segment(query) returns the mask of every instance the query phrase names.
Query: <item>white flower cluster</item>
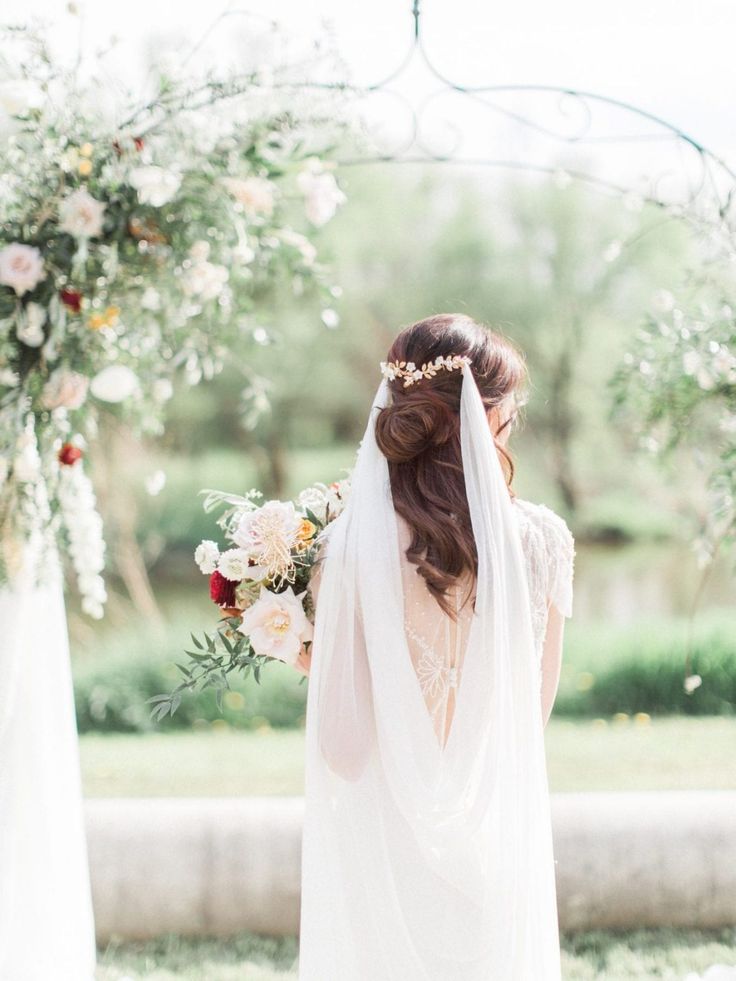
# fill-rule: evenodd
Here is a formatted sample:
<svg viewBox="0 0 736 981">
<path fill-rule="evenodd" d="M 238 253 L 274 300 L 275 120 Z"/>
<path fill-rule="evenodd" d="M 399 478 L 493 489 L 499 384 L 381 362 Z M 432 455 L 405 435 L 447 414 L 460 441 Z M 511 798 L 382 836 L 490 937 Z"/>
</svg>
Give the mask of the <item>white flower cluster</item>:
<svg viewBox="0 0 736 981">
<path fill-rule="evenodd" d="M 220 297 L 228 281 L 229 275 L 227 268 L 220 264 L 209 262 L 210 246 L 207 241 L 198 241 L 193 244 L 190 250 L 190 264 L 183 278 L 182 287 L 186 294 L 207 301 Z"/>
<path fill-rule="evenodd" d="M 52 544 L 65 522 L 86 607 L 98 616 L 104 601 L 102 529 L 91 488 L 79 462 L 57 463 L 58 445 L 96 437 L 100 403 L 125 403 L 135 429 L 156 435 L 163 430 L 162 405 L 173 396 L 172 379 L 178 370 L 191 386 L 215 376 L 240 349 L 244 325 L 258 324 L 269 286 L 287 276 L 294 290 L 326 289 L 325 270 L 318 262 L 311 230 L 328 222 L 345 199 L 331 168 L 318 155 L 339 144 L 335 137 L 349 125 L 347 118 L 327 111 L 334 96 L 319 97 L 325 111 L 314 112 L 313 95 L 297 108 L 276 76 L 291 74 L 286 63 L 270 77 L 260 76 L 255 100 L 249 72 L 215 77 L 191 66 L 172 71 L 158 65 L 167 95 L 142 100 L 119 79 L 107 76 L 107 92 L 98 91 L 100 72 L 89 71 L 87 84 L 54 58 L 54 46 L 41 30 L 21 28 L 14 32 L 19 58 L 0 64 L 0 207 L 0 422 L 0 508 L 19 543 L 29 542 L 40 525 Z M 222 555 L 203 544 L 197 552 L 203 569 L 220 569 L 232 580 L 251 572 L 259 554 L 273 571 L 284 566 L 284 546 L 275 527 L 248 550 L 237 544 Z M 250 418 L 267 404 L 265 383 L 256 376 Z M 145 485 L 152 496 L 162 490 L 163 475 L 153 473 Z M 41 519 L 32 499 L 46 493 L 49 512 Z M 38 437 L 34 448 L 15 447 L 27 431 Z M 336 327 L 337 313 L 328 308 L 322 314 L 324 324 Z M 266 344 L 266 329 L 252 327 L 253 339 Z M 147 125 L 150 117 L 161 114 L 154 136 Z M 5 561 L 0 566 L 0 584 L 7 579 Z M 289 225 L 301 222 L 309 237 Z"/>
<path fill-rule="evenodd" d="M 104 567 L 105 547 L 102 520 L 96 508 L 96 499 L 91 482 L 84 471 L 81 460 L 72 465 L 60 467 L 58 490 L 58 499 L 68 538 L 69 552 L 76 575 L 84 612 L 96 619 L 102 618 L 107 595 L 101 573 Z"/>
<path fill-rule="evenodd" d="M 700 388 L 706 391 L 713 389 L 720 383 L 732 385 L 736 382 L 736 359 L 726 346 L 715 341 L 709 341 L 705 353 L 691 348 L 683 354 L 683 373 L 695 378 Z"/>
<path fill-rule="evenodd" d="M 317 158 L 310 158 L 296 180 L 305 200 L 305 212 L 308 219 L 314 226 L 321 227 L 331 220 L 340 205 L 344 203 L 346 199 L 333 174 L 325 168 L 324 163 Z"/>
<path fill-rule="evenodd" d="M 213 578 L 210 584 L 210 595 L 227 617 L 228 629 L 233 627 L 247 638 L 255 655 L 296 663 L 303 649 L 313 638 L 312 610 L 308 588 L 297 594 L 294 588 L 298 580 L 303 587 L 308 582 L 319 553 L 318 546 L 325 531 L 344 508 L 349 495 L 349 478 L 328 485 L 318 483 L 299 494 L 297 503 L 269 500 L 259 507 L 254 504 L 255 491 L 244 498 L 209 490 L 204 506 L 208 512 L 221 503 L 230 507 L 218 521 L 232 547 L 222 552 L 215 541 L 203 540 L 195 551 L 195 560 L 202 573 L 209 575 L 216 573 L 228 582 Z"/>
<path fill-rule="evenodd" d="M 337 517 L 344 509 L 350 494 L 350 482 L 348 478 L 328 485 L 319 482 L 301 492 L 297 499 L 300 506 L 311 511 L 321 522 L 326 523 Z"/>
</svg>

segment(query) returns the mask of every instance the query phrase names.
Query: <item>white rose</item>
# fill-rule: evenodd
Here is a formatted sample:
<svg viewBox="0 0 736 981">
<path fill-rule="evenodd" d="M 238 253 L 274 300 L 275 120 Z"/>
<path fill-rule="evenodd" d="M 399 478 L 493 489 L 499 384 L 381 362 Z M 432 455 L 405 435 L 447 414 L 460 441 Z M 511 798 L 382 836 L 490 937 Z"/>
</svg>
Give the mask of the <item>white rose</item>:
<svg viewBox="0 0 736 981">
<path fill-rule="evenodd" d="M 17 387 L 20 379 L 17 373 L 7 368 L 2 368 L 0 371 L 0 385 L 11 388 Z"/>
<path fill-rule="evenodd" d="M 263 215 L 268 216 L 272 214 L 274 206 L 274 189 L 272 183 L 264 178 L 250 177 L 245 179 L 231 178 L 224 178 L 223 185 L 249 216 Z"/>
<path fill-rule="evenodd" d="M 154 287 L 147 287 L 144 291 L 141 298 L 141 307 L 146 310 L 154 312 L 160 310 L 161 306 L 161 298 L 159 293 Z"/>
<path fill-rule="evenodd" d="M 40 252 L 36 247 L 17 243 L 12 243 L 0 250 L 0 284 L 11 287 L 20 296 L 33 289 L 46 277 L 43 260 Z"/>
<path fill-rule="evenodd" d="M 339 187 L 335 178 L 331 173 L 320 170 L 318 164 L 313 163 L 300 173 L 297 178 L 297 184 L 305 199 L 305 212 L 310 222 L 318 227 L 327 223 L 334 215 L 338 207 L 346 201 L 345 195 Z"/>
<path fill-rule="evenodd" d="M 220 555 L 218 545 L 213 541 L 209 540 L 205 540 L 195 549 L 194 558 L 196 563 L 202 573 L 208 575 L 212 573 L 216 570 Z"/>
<path fill-rule="evenodd" d="M 138 191 L 138 198 L 141 203 L 150 205 L 154 207 L 161 207 L 172 200 L 181 186 L 181 177 L 176 174 L 161 167 L 152 165 L 135 168 L 129 175 L 129 184 Z"/>
<path fill-rule="evenodd" d="M 87 395 L 88 379 L 84 375 L 65 369 L 57 369 L 49 378 L 42 392 L 41 399 L 44 408 L 51 410 L 62 408 L 73 410 L 78 409 L 83 403 Z"/>
<path fill-rule="evenodd" d="M 323 523 L 326 519 L 326 514 L 328 499 L 326 485 L 320 484 L 303 490 L 298 497 L 298 502 L 301 507 L 309 510 Z"/>
<path fill-rule="evenodd" d="M 312 640 L 313 628 L 304 611 L 302 600 L 303 593 L 297 596 L 290 585 L 285 591 L 277 594 L 262 587 L 259 599 L 243 613 L 242 620 L 238 630 L 248 637 L 255 653 L 279 659 L 290 664 L 295 664 L 304 641 Z"/>
<path fill-rule="evenodd" d="M 0 109 L 9 116 L 16 116 L 23 115 L 33 109 L 40 108 L 44 100 L 44 93 L 35 82 L 25 79 L 12 79 L 0 83 Z"/>
<path fill-rule="evenodd" d="M 66 232 L 77 238 L 89 238 L 98 237 L 102 232 L 106 205 L 96 199 L 84 189 L 78 189 L 62 200 L 59 209 L 60 222 L 59 227 L 61 231 Z"/>
<path fill-rule="evenodd" d="M 198 261 L 187 270 L 182 282 L 182 288 L 187 295 L 199 297 L 203 300 L 211 300 L 220 296 L 229 278 L 229 273 L 226 267 L 205 261 Z"/>
<path fill-rule="evenodd" d="M 217 569 L 223 577 L 229 580 L 238 582 L 245 578 L 251 578 L 254 570 L 249 564 L 249 557 L 248 552 L 243 549 L 235 548 L 226 551 L 221 554 L 218 561 Z"/>
<path fill-rule="evenodd" d="M 189 254 L 195 262 L 202 262 L 208 260 L 211 248 L 210 243 L 205 240 L 198 240 L 192 244 L 189 250 Z"/>
<path fill-rule="evenodd" d="M 112 365 L 103 369 L 93 378 L 90 388 L 92 394 L 99 400 L 112 403 L 122 402 L 133 394 L 138 387 L 138 378 L 130 368 L 122 365 Z"/>
<path fill-rule="evenodd" d="M 16 330 L 18 340 L 30 347 L 39 347 L 44 343 L 45 337 L 43 327 L 46 320 L 46 309 L 38 303 L 29 302 L 22 310 L 19 315 Z"/>
<path fill-rule="evenodd" d="M 169 379 L 163 378 L 155 381 L 152 386 L 152 395 L 155 401 L 160 404 L 169 401 L 173 395 L 173 385 Z"/>
<path fill-rule="evenodd" d="M 328 487 L 327 492 L 329 511 L 329 517 L 331 521 L 344 511 L 349 495 L 351 486 L 349 479 L 345 479 L 334 483 Z"/>
</svg>

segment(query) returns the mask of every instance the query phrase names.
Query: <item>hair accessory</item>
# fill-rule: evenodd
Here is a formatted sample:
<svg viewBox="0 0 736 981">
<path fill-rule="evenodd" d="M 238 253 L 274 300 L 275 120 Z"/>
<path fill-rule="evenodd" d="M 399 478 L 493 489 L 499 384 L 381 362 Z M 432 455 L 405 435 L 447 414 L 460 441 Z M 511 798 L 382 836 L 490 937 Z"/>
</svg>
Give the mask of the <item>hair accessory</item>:
<svg viewBox="0 0 736 981">
<path fill-rule="evenodd" d="M 463 365 L 470 366 L 471 360 L 468 356 L 450 355 L 445 357 L 439 356 L 432 362 L 425 363 L 419 368 L 412 362 L 380 362 L 381 374 L 390 381 L 400 378 L 404 378 L 404 387 L 407 387 L 424 378 L 434 377 L 441 370 L 451 371 L 461 369 Z"/>
</svg>

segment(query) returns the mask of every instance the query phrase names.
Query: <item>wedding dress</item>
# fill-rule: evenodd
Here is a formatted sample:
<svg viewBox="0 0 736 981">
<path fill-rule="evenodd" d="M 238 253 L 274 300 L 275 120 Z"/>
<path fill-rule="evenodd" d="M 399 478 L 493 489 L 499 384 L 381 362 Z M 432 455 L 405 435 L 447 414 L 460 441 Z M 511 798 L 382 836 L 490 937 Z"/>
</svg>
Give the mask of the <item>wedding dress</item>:
<svg viewBox="0 0 736 981">
<path fill-rule="evenodd" d="M 573 543 L 565 524 L 549 510 L 510 498 L 472 372 L 464 367 L 461 402 L 461 441 L 466 488 L 479 561 L 474 603 L 463 603 L 465 582 L 451 593 L 458 620 L 444 614 L 404 555 L 410 532 L 393 509 L 387 463 L 374 440 L 374 415 L 391 397 L 385 380 L 378 390 L 358 456 L 347 510 L 328 528 L 321 571 L 307 709 L 305 817 L 303 840 L 300 981 L 560 981 L 560 962 L 553 854 L 540 699 L 542 646 L 549 603 L 570 615 Z"/>
<path fill-rule="evenodd" d="M 51 570 L 46 584 L 38 587 L 20 580 L 16 586 L 0 588 L 0 892 L 0 980 L 5 981 L 92 981 L 95 971 L 95 939 L 83 817 L 82 794 L 63 593 L 59 570 Z"/>
</svg>

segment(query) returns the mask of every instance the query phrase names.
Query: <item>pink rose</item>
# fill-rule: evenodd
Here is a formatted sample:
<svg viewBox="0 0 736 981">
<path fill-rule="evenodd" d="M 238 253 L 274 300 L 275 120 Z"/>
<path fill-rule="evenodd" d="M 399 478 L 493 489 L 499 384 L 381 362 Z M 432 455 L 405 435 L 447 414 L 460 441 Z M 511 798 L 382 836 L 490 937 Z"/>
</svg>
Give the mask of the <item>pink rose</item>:
<svg viewBox="0 0 736 981">
<path fill-rule="evenodd" d="M 17 295 L 21 296 L 32 289 L 45 278 L 46 274 L 42 257 L 40 251 L 35 247 L 15 242 L 8 245 L 0 251 L 0 284 L 13 288 Z"/>
<path fill-rule="evenodd" d="M 72 410 L 77 409 L 82 405 L 86 397 L 89 382 L 85 376 L 78 373 L 64 369 L 59 369 L 52 374 L 44 387 L 41 398 L 43 407 L 49 410 L 64 408 Z"/>
<path fill-rule="evenodd" d="M 243 613 L 242 622 L 238 629 L 242 633 L 247 636 L 256 655 L 264 655 L 278 659 L 293 665 L 298 658 L 303 642 L 312 639 L 313 627 L 306 615 L 302 604 L 301 595 L 297 596 L 290 585 L 284 592 L 274 593 L 262 587 L 259 599 Z"/>
</svg>

